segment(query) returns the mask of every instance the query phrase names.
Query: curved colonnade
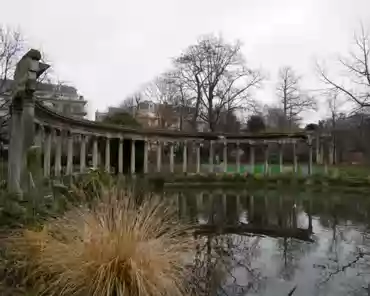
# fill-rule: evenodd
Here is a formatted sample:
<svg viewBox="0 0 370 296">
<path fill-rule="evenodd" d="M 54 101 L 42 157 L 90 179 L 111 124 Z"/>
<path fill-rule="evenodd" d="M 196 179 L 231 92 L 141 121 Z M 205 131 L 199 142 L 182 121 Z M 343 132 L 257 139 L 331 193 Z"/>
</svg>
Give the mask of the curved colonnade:
<svg viewBox="0 0 370 296">
<path fill-rule="evenodd" d="M 77 119 L 61 115 L 53 111 L 36 101 L 34 109 L 35 138 L 34 145 L 42 147 L 43 154 L 43 171 L 45 177 L 66 175 L 78 172 L 84 172 L 87 168 L 87 142 L 92 143 L 92 162 L 90 166 L 94 168 L 104 166 L 105 170 L 111 172 L 111 140 L 118 140 L 117 158 L 118 164 L 116 172 L 134 174 L 138 171 L 148 174 L 148 153 L 149 147 L 156 146 L 156 171 L 161 173 L 162 165 L 162 156 L 161 149 L 164 144 L 169 145 L 169 156 L 170 172 L 174 173 L 174 144 L 183 143 L 182 169 L 184 173 L 188 172 L 187 146 L 191 141 L 194 145 L 196 153 L 196 165 L 194 173 L 200 173 L 201 167 L 200 147 L 203 143 L 208 142 L 209 152 L 209 164 L 208 169 L 211 174 L 214 170 L 214 144 L 223 144 L 223 161 L 225 173 L 227 168 L 228 144 L 232 144 L 238 148 L 240 144 L 248 144 L 250 147 L 249 164 L 254 167 L 255 159 L 254 147 L 258 145 L 264 147 L 264 164 L 265 172 L 268 173 L 269 144 L 279 144 L 279 164 L 282 171 L 283 155 L 282 151 L 284 145 L 292 145 L 293 155 L 293 171 L 297 173 L 297 166 L 296 145 L 300 142 L 307 142 L 309 155 L 308 168 L 308 173 L 312 174 L 312 146 L 314 138 L 312 133 L 276 134 L 266 133 L 258 135 L 238 134 L 221 134 L 206 132 L 190 133 L 186 132 L 151 129 L 135 129 L 86 120 Z M 138 170 L 135 155 L 137 142 L 143 143 L 144 150 L 142 163 L 143 167 Z M 240 172 L 240 150 L 236 148 L 236 173 Z M 79 156 L 79 168 L 74 167 L 74 154 Z M 66 169 L 62 170 L 62 155 L 66 153 Z M 124 154 L 124 143 L 129 145 L 129 154 Z M 53 173 L 51 169 L 52 160 L 54 162 Z M 321 145 L 317 137 L 317 148 Z M 97 144 L 103 140 L 104 145 Z M 101 152 L 104 152 L 104 156 L 100 158 Z M 77 144 L 78 152 L 74 151 Z M 62 149 L 63 143 L 66 149 Z M 129 168 L 124 171 L 124 167 Z"/>
</svg>

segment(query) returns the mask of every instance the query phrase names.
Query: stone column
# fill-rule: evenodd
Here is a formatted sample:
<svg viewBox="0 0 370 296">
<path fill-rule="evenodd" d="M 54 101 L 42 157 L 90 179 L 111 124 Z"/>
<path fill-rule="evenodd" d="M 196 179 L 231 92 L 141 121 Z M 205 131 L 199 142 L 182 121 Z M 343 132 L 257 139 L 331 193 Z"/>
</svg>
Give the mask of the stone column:
<svg viewBox="0 0 370 296">
<path fill-rule="evenodd" d="M 279 172 L 282 173 L 283 171 L 283 142 L 279 142 Z"/>
<path fill-rule="evenodd" d="M 23 133 L 24 135 L 22 120 L 22 111 L 23 109 L 20 100 L 13 99 L 13 103 L 11 107 L 10 130 L 9 148 L 8 173 L 8 191 L 15 193 L 22 194 L 21 185 L 21 173 L 24 159 L 23 148 Z"/>
<path fill-rule="evenodd" d="M 185 139 L 183 147 L 183 173 L 185 174 L 187 171 L 187 142 Z"/>
<path fill-rule="evenodd" d="M 45 133 L 44 153 L 44 177 L 48 177 L 50 176 L 50 172 L 51 160 L 50 162 L 51 154 L 51 132 L 50 130 L 46 130 Z"/>
<path fill-rule="evenodd" d="M 148 139 L 145 139 L 144 142 L 144 165 L 143 169 L 145 175 L 146 174 L 148 173 Z"/>
<path fill-rule="evenodd" d="M 118 172 L 119 174 L 123 174 L 123 160 L 124 162 L 123 157 L 123 139 L 121 136 L 119 139 L 118 156 Z"/>
<path fill-rule="evenodd" d="M 82 134 L 80 136 L 80 142 L 81 140 L 80 147 L 80 171 L 82 174 L 85 170 L 86 166 L 86 136 Z"/>
<path fill-rule="evenodd" d="M 97 136 L 93 136 L 93 153 L 92 157 L 93 167 L 94 169 L 98 169 L 98 164 L 99 166 L 98 161 L 98 138 Z"/>
<path fill-rule="evenodd" d="M 105 153 L 105 171 L 109 173 L 110 171 L 110 136 L 106 136 L 106 140 Z"/>
<path fill-rule="evenodd" d="M 196 143 L 196 173 L 198 173 L 199 175 L 201 166 L 200 153 L 200 143 Z"/>
<path fill-rule="evenodd" d="M 241 171 L 240 162 L 240 141 L 237 141 L 236 144 L 236 171 L 239 175 Z"/>
<path fill-rule="evenodd" d="M 333 165 L 334 163 L 334 144 L 333 139 L 330 139 L 329 146 L 329 165 Z"/>
<path fill-rule="evenodd" d="M 254 174 L 255 162 L 255 148 L 253 143 L 250 143 L 250 169 L 252 174 Z"/>
<path fill-rule="evenodd" d="M 68 133 L 67 146 L 67 164 L 66 173 L 67 175 L 71 175 L 73 172 L 73 135 L 72 133 Z"/>
<path fill-rule="evenodd" d="M 61 174 L 61 167 L 62 149 L 62 132 L 59 130 L 55 130 L 54 137 L 55 135 L 55 152 L 54 169 L 54 173 L 56 177 L 59 177 Z"/>
<path fill-rule="evenodd" d="M 212 140 L 210 140 L 209 158 L 209 172 L 212 173 L 214 172 L 214 162 L 213 164 L 214 158 L 214 149 L 213 145 L 214 141 Z"/>
<path fill-rule="evenodd" d="M 269 161 L 268 163 L 269 157 L 269 148 L 268 143 L 264 143 L 264 174 L 267 175 L 269 174 Z"/>
<path fill-rule="evenodd" d="M 33 91 L 32 93 L 26 94 L 24 97 L 23 103 L 22 122 L 24 135 L 23 146 L 24 151 L 27 152 L 29 148 L 33 145 L 34 141 L 34 104 Z"/>
<path fill-rule="evenodd" d="M 162 162 L 161 158 L 162 154 L 162 146 L 160 141 L 157 141 L 157 172 L 160 173 L 161 171 L 161 166 Z"/>
<path fill-rule="evenodd" d="M 41 148 L 42 150 L 43 136 L 43 126 L 39 125 L 37 125 L 35 129 L 36 130 L 35 137 L 35 144 L 36 146 Z"/>
<path fill-rule="evenodd" d="M 172 142 L 169 143 L 170 147 L 170 172 L 173 173 L 174 173 L 174 143 Z"/>
<path fill-rule="evenodd" d="M 316 146 L 316 164 L 320 164 L 320 137 L 317 133 L 316 135 L 316 142 L 315 140 Z"/>
<path fill-rule="evenodd" d="M 295 140 L 293 142 L 293 172 L 296 173 L 298 172 L 298 165 L 297 161 L 296 146 L 297 144 Z"/>
<path fill-rule="evenodd" d="M 312 175 L 313 171 L 313 158 L 312 139 L 310 138 L 308 138 L 309 157 L 308 170 L 308 175 Z"/>
<path fill-rule="evenodd" d="M 223 144 L 224 145 L 223 150 L 223 157 L 224 169 L 224 173 L 227 173 L 227 141 L 225 140 Z"/>
<path fill-rule="evenodd" d="M 135 160 L 136 162 L 135 156 L 136 158 L 135 148 L 136 150 L 135 144 L 136 140 L 134 139 L 132 139 L 131 144 L 131 174 L 134 175 L 135 175 L 136 169 L 136 164 Z"/>
</svg>

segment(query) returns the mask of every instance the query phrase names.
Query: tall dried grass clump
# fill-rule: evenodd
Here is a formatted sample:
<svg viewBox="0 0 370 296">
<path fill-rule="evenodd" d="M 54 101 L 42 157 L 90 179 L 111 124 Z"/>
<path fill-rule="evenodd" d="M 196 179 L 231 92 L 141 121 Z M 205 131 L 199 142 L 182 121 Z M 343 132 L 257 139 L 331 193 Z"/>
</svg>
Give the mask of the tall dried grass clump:
<svg viewBox="0 0 370 296">
<path fill-rule="evenodd" d="M 23 231 L 9 238 L 9 249 L 21 265 L 28 276 L 28 281 L 33 284 L 41 295 L 116 296 L 128 296 L 187 295 L 186 280 L 188 276 L 185 261 L 187 254 L 191 253 L 193 242 L 193 237 L 187 225 L 180 224 L 176 216 L 176 211 L 166 203 L 155 197 L 145 201 L 141 205 L 137 205 L 134 198 L 125 196 L 123 192 L 111 191 L 105 193 L 100 201 L 90 208 L 75 208 L 61 218 L 49 220 L 41 231 L 28 230 Z"/>
</svg>

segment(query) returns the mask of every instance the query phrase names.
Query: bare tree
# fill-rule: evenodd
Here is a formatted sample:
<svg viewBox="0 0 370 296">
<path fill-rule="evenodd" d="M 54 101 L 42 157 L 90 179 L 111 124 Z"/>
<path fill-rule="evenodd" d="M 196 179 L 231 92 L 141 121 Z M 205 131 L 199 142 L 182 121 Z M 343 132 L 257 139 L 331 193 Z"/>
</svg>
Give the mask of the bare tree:
<svg viewBox="0 0 370 296">
<path fill-rule="evenodd" d="M 221 37 L 209 36 L 205 36 L 199 40 L 197 44 L 189 47 L 179 58 L 175 60 L 176 64 L 183 74 L 182 75 L 188 87 L 194 91 L 196 115 L 208 124 L 209 130 L 214 131 L 223 110 L 232 111 L 247 108 L 250 97 L 250 91 L 254 88 L 259 87 L 263 79 L 263 77 L 259 71 L 249 69 L 241 52 L 241 43 L 230 44 L 226 43 Z"/>
<path fill-rule="evenodd" d="M 362 24 L 361 26 L 360 32 L 354 34 L 354 43 L 353 50 L 350 51 L 347 56 L 339 57 L 338 62 L 341 67 L 343 73 L 343 77 L 340 80 L 330 77 L 326 70 L 323 66 L 317 64 L 318 73 L 321 81 L 327 85 L 329 89 L 336 90 L 345 95 L 346 98 L 357 105 L 357 107 L 361 108 L 370 106 L 370 35 L 365 30 Z"/>
<path fill-rule="evenodd" d="M 287 66 L 280 69 L 279 71 L 277 89 L 276 87 L 277 92 L 283 112 L 285 119 L 286 123 L 283 127 L 291 129 L 293 123 L 299 120 L 299 116 L 302 112 L 316 107 L 316 103 L 313 97 L 312 97 L 306 92 L 301 89 L 300 85 L 301 77 L 297 75 L 291 67 Z"/>
<path fill-rule="evenodd" d="M 137 92 L 125 98 L 119 107 L 125 110 L 132 112 L 132 116 L 135 117 L 137 114 L 138 109 L 139 111 L 140 104 L 143 100 L 144 99 L 144 95 L 140 92 Z"/>
<path fill-rule="evenodd" d="M 11 101 L 10 97 L 11 95 L 11 86 L 10 84 L 16 65 L 24 50 L 24 41 L 22 36 L 19 31 L 0 26 L 0 109 L 2 113 L 0 115 L 0 142 L 2 146 L 6 139 L 6 132 L 8 123 L 9 115 L 9 108 Z"/>
</svg>

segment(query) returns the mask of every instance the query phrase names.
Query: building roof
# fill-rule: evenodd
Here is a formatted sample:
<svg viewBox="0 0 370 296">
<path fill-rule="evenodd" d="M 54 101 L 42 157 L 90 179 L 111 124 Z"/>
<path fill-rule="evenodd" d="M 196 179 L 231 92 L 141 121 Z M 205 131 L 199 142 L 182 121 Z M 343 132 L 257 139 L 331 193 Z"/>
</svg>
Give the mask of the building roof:
<svg viewBox="0 0 370 296">
<path fill-rule="evenodd" d="M 57 91 L 60 93 L 78 96 L 77 90 L 75 87 L 61 84 L 42 83 L 38 83 L 37 86 L 37 91 L 48 91 L 53 92 Z M 13 79 L 8 79 L 4 81 L 3 79 L 0 79 L 0 92 L 7 92 L 11 91 L 13 83 Z"/>
</svg>

